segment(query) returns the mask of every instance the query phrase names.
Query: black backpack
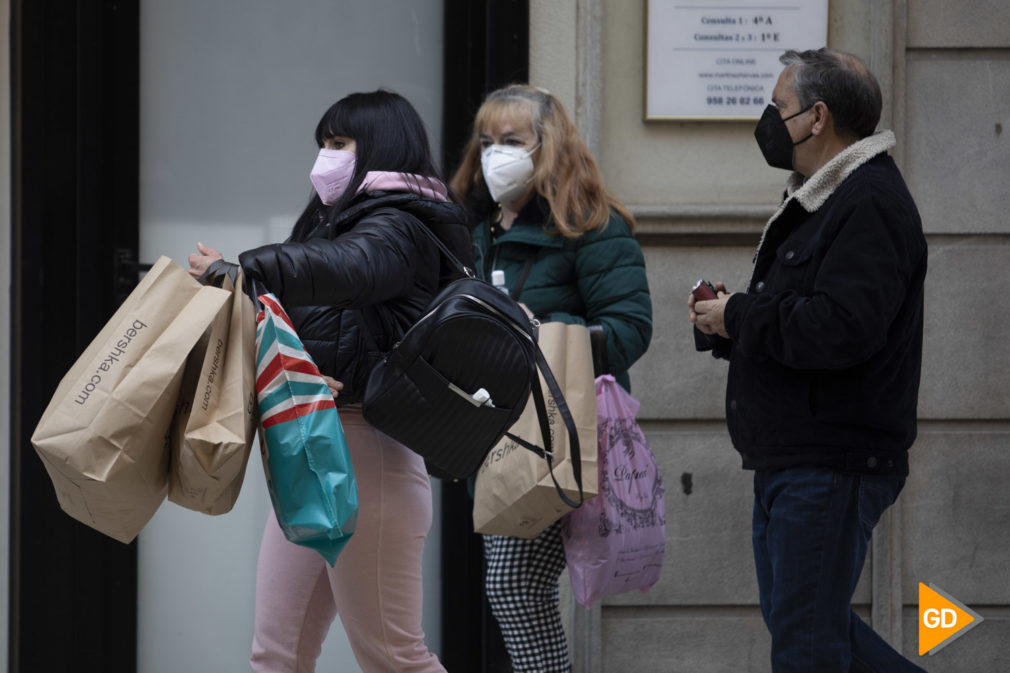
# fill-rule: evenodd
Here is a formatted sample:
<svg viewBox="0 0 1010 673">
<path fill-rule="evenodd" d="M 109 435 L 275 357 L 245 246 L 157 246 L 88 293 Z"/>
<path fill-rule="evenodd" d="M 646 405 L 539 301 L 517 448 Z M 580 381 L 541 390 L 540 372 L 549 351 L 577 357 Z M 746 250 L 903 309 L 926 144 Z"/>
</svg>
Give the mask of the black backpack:
<svg viewBox="0 0 1010 673">
<path fill-rule="evenodd" d="M 420 220 L 416 225 L 429 237 L 463 277 L 449 283 L 431 302 L 422 315 L 371 371 L 363 402 L 363 415 L 370 424 L 424 457 L 430 472 L 437 477 L 465 478 L 475 474 L 488 453 L 520 416 L 532 392 L 544 441 L 543 448 L 509 434 L 515 441 L 554 464 L 546 405 L 536 369 L 542 374 L 569 433 L 574 476 L 581 492 L 581 463 L 576 429 L 563 395 L 536 341 L 537 320 L 530 320 L 516 301 L 503 291 L 475 277 Z M 358 314 L 359 323 L 373 345 L 365 320 Z M 562 493 L 558 493 L 571 506 L 579 506 Z"/>
</svg>

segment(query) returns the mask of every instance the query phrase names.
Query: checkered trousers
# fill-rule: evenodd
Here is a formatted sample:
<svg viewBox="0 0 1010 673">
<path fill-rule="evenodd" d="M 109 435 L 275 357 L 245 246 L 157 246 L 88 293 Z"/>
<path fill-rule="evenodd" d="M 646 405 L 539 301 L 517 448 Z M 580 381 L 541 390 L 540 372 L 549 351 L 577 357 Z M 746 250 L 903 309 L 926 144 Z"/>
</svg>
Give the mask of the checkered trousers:
<svg viewBox="0 0 1010 673">
<path fill-rule="evenodd" d="M 503 635 L 515 672 L 567 673 L 571 670 L 566 639 L 562 624 L 559 603 L 559 577 L 566 566 L 559 520 L 534 539 L 483 535 L 487 567 L 485 582 L 486 593 L 493 613 Z"/>
</svg>

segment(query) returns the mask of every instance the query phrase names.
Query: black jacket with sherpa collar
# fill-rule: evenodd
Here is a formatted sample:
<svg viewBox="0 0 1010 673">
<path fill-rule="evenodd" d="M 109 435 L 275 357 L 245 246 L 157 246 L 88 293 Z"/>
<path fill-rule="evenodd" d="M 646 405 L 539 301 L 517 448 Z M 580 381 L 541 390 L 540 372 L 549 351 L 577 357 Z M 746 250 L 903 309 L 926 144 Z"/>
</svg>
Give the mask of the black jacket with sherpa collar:
<svg viewBox="0 0 1010 673">
<path fill-rule="evenodd" d="M 726 412 L 732 441 L 749 469 L 818 465 L 851 472 L 907 475 L 908 451 L 915 438 L 923 333 L 923 288 L 927 262 L 927 248 L 918 211 L 900 173 L 887 151 L 895 144 L 892 132 L 880 132 L 849 146 L 805 182 L 798 173 L 791 177 L 786 198 L 766 227 L 755 258 L 753 275 L 745 293 L 732 294 L 725 309 L 725 325 L 731 342 L 717 345 L 717 355 L 730 357 Z"/>
</svg>

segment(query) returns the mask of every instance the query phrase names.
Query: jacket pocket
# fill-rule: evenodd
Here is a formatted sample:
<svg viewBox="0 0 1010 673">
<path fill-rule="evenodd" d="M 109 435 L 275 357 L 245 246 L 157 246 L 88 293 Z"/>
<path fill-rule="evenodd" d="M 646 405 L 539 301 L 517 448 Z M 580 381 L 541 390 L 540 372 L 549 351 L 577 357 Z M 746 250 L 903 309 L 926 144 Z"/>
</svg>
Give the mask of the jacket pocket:
<svg viewBox="0 0 1010 673">
<path fill-rule="evenodd" d="M 803 267 L 810 262 L 813 252 L 813 246 L 804 241 L 787 240 L 777 249 L 776 254 L 778 262 L 781 266 L 790 269 Z"/>
<path fill-rule="evenodd" d="M 813 253 L 813 247 L 804 241 L 787 240 L 775 252 L 775 261 L 764 278 L 755 283 L 754 291 L 759 293 L 767 291 L 777 293 L 789 290 L 805 293 L 813 281 L 814 268 L 812 263 Z"/>
</svg>

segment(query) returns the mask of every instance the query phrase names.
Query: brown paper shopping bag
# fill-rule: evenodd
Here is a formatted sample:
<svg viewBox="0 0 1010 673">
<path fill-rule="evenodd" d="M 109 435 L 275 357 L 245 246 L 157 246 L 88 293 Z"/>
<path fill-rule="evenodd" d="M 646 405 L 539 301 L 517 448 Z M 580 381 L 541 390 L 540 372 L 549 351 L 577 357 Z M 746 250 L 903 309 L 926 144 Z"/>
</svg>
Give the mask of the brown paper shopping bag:
<svg viewBox="0 0 1010 673">
<path fill-rule="evenodd" d="M 554 453 L 553 462 L 553 478 L 547 461 L 506 436 L 491 451 L 478 471 L 476 479 L 473 516 L 474 530 L 479 533 L 530 538 L 534 537 L 573 508 L 560 498 L 554 480 L 568 497 L 578 503 L 580 496 L 568 450 L 568 432 L 558 413 L 555 401 L 548 395 L 547 402 Z M 540 325 L 538 343 L 563 393 L 577 428 L 581 459 L 582 497 L 587 500 L 597 494 L 597 426 L 594 375 L 589 333 L 585 326 L 551 322 Z M 535 407 L 532 398 L 509 433 L 539 446 L 544 445 Z M 541 377 L 541 388 L 548 390 Z"/>
<path fill-rule="evenodd" d="M 212 515 L 222 514 L 231 510 L 239 495 L 256 430 L 258 413 L 255 388 L 255 310 L 251 300 L 243 290 L 243 277 L 240 267 L 235 267 L 234 272 L 220 276 L 221 287 L 230 293 L 232 299 L 215 320 L 188 360 L 171 441 L 171 472 L 169 500 L 186 508 Z"/>
<path fill-rule="evenodd" d="M 192 349 L 225 305 L 231 294 L 220 289 L 200 286 L 183 268 L 166 257 L 160 258 L 60 382 L 31 439 L 51 478 L 61 507 L 69 515 L 124 544 L 133 540 L 167 495 L 169 462 L 168 439 L 185 362 Z"/>
</svg>

